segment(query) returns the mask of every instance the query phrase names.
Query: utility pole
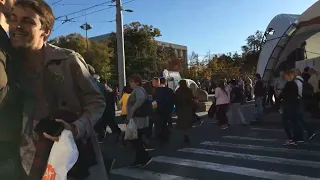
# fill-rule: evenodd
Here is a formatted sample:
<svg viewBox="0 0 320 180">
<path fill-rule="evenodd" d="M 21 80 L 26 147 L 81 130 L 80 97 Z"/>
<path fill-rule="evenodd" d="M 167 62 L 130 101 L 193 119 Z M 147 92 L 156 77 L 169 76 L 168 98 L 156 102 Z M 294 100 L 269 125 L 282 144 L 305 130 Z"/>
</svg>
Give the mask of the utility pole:
<svg viewBox="0 0 320 180">
<path fill-rule="evenodd" d="M 126 81 L 125 62 L 124 41 L 123 27 L 122 12 L 122 5 L 121 0 L 115 0 L 116 2 L 116 28 L 117 44 L 117 48 L 118 66 L 119 86 L 119 88 L 121 94 L 124 87 L 125 85 L 126 87 Z"/>
</svg>

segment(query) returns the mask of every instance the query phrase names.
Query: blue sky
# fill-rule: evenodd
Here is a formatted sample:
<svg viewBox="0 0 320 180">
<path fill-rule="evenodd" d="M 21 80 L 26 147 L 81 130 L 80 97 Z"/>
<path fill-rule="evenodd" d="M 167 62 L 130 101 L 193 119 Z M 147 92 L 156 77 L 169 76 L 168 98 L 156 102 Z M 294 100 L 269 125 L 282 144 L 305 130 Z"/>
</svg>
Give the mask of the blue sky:
<svg viewBox="0 0 320 180">
<path fill-rule="evenodd" d="M 245 42 L 246 37 L 258 30 L 264 30 L 273 17 L 280 13 L 301 14 L 317 0 L 135 0 L 124 5 L 124 8 L 135 10 L 132 13 L 124 12 L 124 23 L 129 23 L 133 21 L 138 21 L 144 24 L 153 25 L 161 30 L 162 36 L 158 40 L 165 41 L 188 46 L 189 53 L 194 51 L 202 56 L 208 52 L 215 53 L 223 53 L 240 51 L 241 47 Z M 115 23 L 105 22 L 115 19 L 115 8 L 110 9 L 95 13 L 75 19 L 73 20 L 78 22 L 68 22 L 60 26 L 61 22 L 56 22 L 55 29 L 51 36 L 51 38 L 76 32 L 84 35 L 86 33 L 79 26 L 86 22 L 86 21 L 93 26 L 92 30 L 88 31 L 88 36 L 90 37 L 115 31 Z M 109 1 L 110 0 L 46 0 L 51 4 L 56 3 L 52 6 L 56 17 L 63 16 L 78 10 L 101 3 Z M 106 4 L 86 11 L 89 13 L 108 7 Z M 85 12 L 70 15 L 69 18 L 85 15 Z M 122 0 L 124 3 L 130 0 Z M 61 1 L 58 3 L 54 2 Z"/>
</svg>

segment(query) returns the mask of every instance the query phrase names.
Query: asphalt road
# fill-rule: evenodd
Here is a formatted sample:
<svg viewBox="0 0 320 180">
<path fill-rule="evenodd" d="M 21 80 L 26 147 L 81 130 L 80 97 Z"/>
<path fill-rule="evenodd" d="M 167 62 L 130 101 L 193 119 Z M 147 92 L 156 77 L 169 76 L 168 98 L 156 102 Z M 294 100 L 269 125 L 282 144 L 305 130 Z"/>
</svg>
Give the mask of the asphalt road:
<svg viewBox="0 0 320 180">
<path fill-rule="evenodd" d="M 106 142 L 102 145 L 102 149 L 105 156 L 109 158 L 115 158 L 116 162 L 112 171 L 108 173 L 109 180 L 129 180 L 134 179 L 157 180 L 175 180 L 186 179 L 209 180 L 256 180 L 261 179 L 284 180 L 309 180 L 320 179 L 320 134 L 311 141 L 301 144 L 297 147 L 285 147 L 282 145 L 285 140 L 285 136 L 280 124 L 276 123 L 270 123 L 255 125 L 249 125 L 245 126 L 241 125 L 231 127 L 227 130 L 220 130 L 218 126 L 212 123 L 208 119 L 204 119 L 204 124 L 199 127 L 194 127 L 191 132 L 191 142 L 188 146 L 183 143 L 183 133 L 173 127 L 170 142 L 163 144 L 154 144 L 156 150 L 149 153 L 154 157 L 152 162 L 146 168 L 127 168 L 133 161 L 133 153 L 130 147 L 123 147 L 119 145 L 115 145 L 113 137 L 109 136 Z"/>
</svg>

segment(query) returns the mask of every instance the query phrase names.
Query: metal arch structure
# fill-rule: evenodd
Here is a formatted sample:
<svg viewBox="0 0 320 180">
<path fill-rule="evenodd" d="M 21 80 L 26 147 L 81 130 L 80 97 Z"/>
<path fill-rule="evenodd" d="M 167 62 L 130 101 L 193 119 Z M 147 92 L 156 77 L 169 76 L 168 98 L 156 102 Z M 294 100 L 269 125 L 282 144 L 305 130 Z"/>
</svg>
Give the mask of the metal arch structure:
<svg viewBox="0 0 320 180">
<path fill-rule="evenodd" d="M 264 34 L 265 38 L 265 41 L 260 53 L 259 59 L 257 67 L 257 71 L 261 76 L 265 83 L 268 83 L 272 76 L 275 69 L 275 64 L 279 57 L 283 49 L 286 44 L 287 41 L 288 43 L 289 38 L 288 34 L 291 32 L 293 27 L 299 16 L 300 15 L 286 14 L 279 14 L 272 19 L 267 28 Z M 270 29 L 272 29 L 274 33 L 270 34 L 269 33 Z"/>
<path fill-rule="evenodd" d="M 309 44 L 309 49 L 318 49 L 320 54 L 320 48 L 315 48 L 315 46 L 319 46 L 320 42 L 320 1 L 317 1 L 301 15 L 297 15 L 281 14 L 275 17 L 269 24 L 266 31 L 265 35 L 266 41 L 262 48 L 259 59 L 257 67 L 257 71 L 262 77 L 264 82 L 268 83 L 272 80 L 274 72 L 279 66 L 282 62 L 286 61 L 287 58 L 290 53 L 301 46 L 305 42 Z M 268 29 L 269 31 L 271 27 L 274 31 L 273 35 L 268 34 Z"/>
</svg>

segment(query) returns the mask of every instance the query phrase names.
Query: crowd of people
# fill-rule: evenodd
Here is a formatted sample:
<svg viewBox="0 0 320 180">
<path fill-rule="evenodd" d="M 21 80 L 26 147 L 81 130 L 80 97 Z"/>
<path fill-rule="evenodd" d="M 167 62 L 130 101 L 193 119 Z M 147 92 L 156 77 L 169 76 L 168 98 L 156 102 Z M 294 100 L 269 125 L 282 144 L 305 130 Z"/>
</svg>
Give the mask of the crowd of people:
<svg viewBox="0 0 320 180">
<path fill-rule="evenodd" d="M 70 171 L 68 178 L 78 179 L 101 180 L 107 179 L 105 163 L 98 142 L 103 143 L 106 135 L 106 126 L 109 126 L 116 138 L 116 142 L 120 142 L 125 145 L 124 136 L 115 119 L 115 104 L 120 103 L 123 122 L 135 121 L 138 134 L 137 138 L 129 141 L 135 152 L 135 160 L 132 165 L 142 167 L 147 165 L 153 160 L 147 150 L 150 146 L 149 141 L 169 142 L 172 124 L 172 113 L 177 113 L 176 127 L 182 131 L 184 143 L 190 143 L 190 129 L 196 123 L 203 124 L 196 114 L 198 101 L 195 93 L 187 84 L 185 80 L 179 81 L 179 88 L 175 91 L 169 88 L 166 79 L 157 77 L 153 78 L 151 82 L 144 82 L 140 75 L 132 75 L 129 79 L 129 85 L 122 89 L 120 95 L 109 87 L 106 80 L 100 78 L 91 66 L 87 64 L 80 54 L 72 50 L 54 46 L 46 42 L 52 30 L 55 18 L 50 6 L 44 0 L 25 0 L 21 1 L 9 0 L 0 0 L 0 144 L 0 175 L 1 179 L 20 180 L 39 180 L 46 176 L 46 169 L 51 147 L 60 140 L 56 132 L 51 133 L 36 131 L 40 122 L 53 121 L 72 133 L 79 152 L 79 158 L 75 166 Z M 244 118 L 240 108 L 242 103 L 254 99 L 257 110 L 256 122 L 263 121 L 265 104 L 269 103 L 273 104 L 274 94 L 276 100 L 275 104 L 283 116 L 284 129 L 288 138 L 284 145 L 296 145 L 304 140 L 303 132 L 304 128 L 308 133 L 307 139 L 312 139 L 315 135 L 314 131 L 307 124 L 304 117 L 305 110 L 314 115 L 319 108 L 319 82 L 315 70 L 309 67 L 303 74 L 297 69 L 281 73 L 281 77 L 268 88 L 268 94 L 259 74 L 255 76 L 256 80 L 254 86 L 250 78 L 227 81 L 221 79 L 215 88 L 215 100 L 211 110 L 215 110 L 217 119 L 221 128 L 225 130 L 232 124 L 236 123 L 249 124 Z M 47 123 L 43 126 L 51 129 Z M 229 111 L 231 116 L 226 116 Z"/>
<path fill-rule="evenodd" d="M 315 133 L 305 120 L 307 114 L 314 115 L 319 111 L 319 80 L 316 71 L 312 68 L 306 67 L 302 73 L 299 69 L 290 70 L 286 72 L 280 72 L 280 76 L 276 78 L 267 86 L 264 83 L 260 74 L 255 74 L 255 80 L 253 84 L 251 80 L 246 83 L 240 79 L 235 79 L 228 81 L 225 79 L 220 81 L 215 89 L 215 102 L 210 109 L 208 114 L 210 118 L 218 120 L 213 122 L 220 124 L 221 129 L 228 129 L 229 126 L 233 124 L 253 124 L 263 122 L 266 114 L 266 109 L 268 106 L 278 111 L 282 116 L 283 127 L 288 139 L 283 145 L 297 145 L 297 143 L 301 143 L 306 139 L 311 140 L 315 135 Z M 245 120 L 241 110 L 241 104 L 245 103 L 253 98 L 256 109 L 255 119 L 249 122 Z M 305 129 L 307 132 L 307 136 L 302 135 Z M 249 86 L 245 84 L 250 84 Z"/>
<path fill-rule="evenodd" d="M 189 132 L 191 127 L 196 123 L 201 123 L 202 122 L 196 113 L 197 100 L 194 93 L 187 85 L 186 80 L 181 80 L 179 83 L 179 87 L 175 92 L 168 87 L 167 80 L 164 78 L 155 77 L 149 82 L 143 82 L 141 76 L 137 75 L 132 75 L 129 79 L 129 86 L 125 86 L 122 92 L 119 102 L 121 106 L 121 117 L 127 124 L 132 118 L 137 126 L 138 134 L 138 139 L 128 141 L 134 146 L 132 146 L 136 153 L 135 161 L 131 166 L 136 166 L 145 167 L 151 160 L 151 158 L 147 152 L 148 149 L 153 150 L 150 146 L 150 141 L 155 141 L 163 143 L 168 142 L 171 132 L 170 128 L 172 127 L 172 114 L 176 113 L 178 117 L 176 127 L 182 130 L 184 135 L 184 143 L 190 143 Z M 115 105 L 115 100 L 110 100 L 110 105 L 107 104 L 105 111 L 113 111 L 113 113 L 105 113 L 95 126 L 100 143 L 103 143 L 106 133 L 106 126 L 110 127 L 112 134 L 116 135 L 116 141 L 120 140 L 122 145 L 126 145 L 124 138 L 124 133 L 119 132 L 119 127 L 116 125 L 114 109 Z M 108 92 L 109 87 L 108 87 L 106 83 L 96 78 L 97 85 L 100 87 L 102 93 L 106 96 L 106 100 L 111 98 L 115 99 L 112 93 Z M 145 107 L 147 102 L 152 102 L 151 105 L 153 104 L 151 115 L 137 115 L 137 111 L 148 111 L 148 108 Z M 92 71 L 92 75 L 98 77 L 93 70 Z M 143 114 L 150 114 L 146 112 Z M 108 93 L 110 97 L 108 98 Z"/>
</svg>

